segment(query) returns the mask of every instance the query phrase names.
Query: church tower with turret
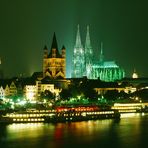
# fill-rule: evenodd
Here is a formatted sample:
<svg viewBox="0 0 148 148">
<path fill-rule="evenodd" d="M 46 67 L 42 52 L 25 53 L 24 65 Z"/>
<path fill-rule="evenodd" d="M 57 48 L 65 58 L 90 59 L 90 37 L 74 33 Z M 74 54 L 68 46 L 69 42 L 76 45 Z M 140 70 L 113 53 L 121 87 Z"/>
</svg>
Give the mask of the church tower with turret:
<svg viewBox="0 0 148 148">
<path fill-rule="evenodd" d="M 85 57 L 84 57 L 85 55 L 83 47 L 81 43 L 80 31 L 79 30 L 79 26 L 78 24 L 76 39 L 76 41 L 73 54 L 72 65 L 72 78 L 80 78 L 84 76 L 85 74 Z"/>
<path fill-rule="evenodd" d="M 46 45 L 44 48 L 43 65 L 43 77 L 49 76 L 52 79 L 56 79 L 60 78 L 61 79 L 66 77 L 66 50 L 64 46 L 62 47 L 61 52 L 61 53 L 59 52 L 58 47 L 57 41 L 55 33 L 54 32 L 52 43 L 51 48 L 48 54 L 48 49 Z"/>
</svg>

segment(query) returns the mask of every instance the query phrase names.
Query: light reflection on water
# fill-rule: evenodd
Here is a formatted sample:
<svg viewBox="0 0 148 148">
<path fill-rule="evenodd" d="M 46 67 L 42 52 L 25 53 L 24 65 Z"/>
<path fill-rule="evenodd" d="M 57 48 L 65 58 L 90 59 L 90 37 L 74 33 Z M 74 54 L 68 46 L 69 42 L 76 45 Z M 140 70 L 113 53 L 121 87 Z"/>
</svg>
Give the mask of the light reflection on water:
<svg viewBox="0 0 148 148">
<path fill-rule="evenodd" d="M 142 114 L 142 117 L 145 113 L 140 114 L 142 113 L 123 113 L 122 115 L 121 113 L 121 118 L 127 118 L 132 117 L 141 116 Z"/>
<path fill-rule="evenodd" d="M 88 147 L 92 148 L 105 147 L 117 147 L 121 148 L 130 147 L 145 147 L 145 144 L 147 144 L 148 134 L 148 125 L 147 127 L 148 119 L 148 114 L 143 115 L 141 114 L 123 114 L 120 120 L 104 120 L 88 121 L 68 123 L 48 124 L 40 123 L 16 124 L 12 124 L 5 126 L 0 126 L 0 147 L 10 147 L 10 148 L 14 147 L 18 148 L 25 147 L 37 147 L 35 148 L 45 147 L 54 148 L 83 147 L 87 148 Z"/>
</svg>

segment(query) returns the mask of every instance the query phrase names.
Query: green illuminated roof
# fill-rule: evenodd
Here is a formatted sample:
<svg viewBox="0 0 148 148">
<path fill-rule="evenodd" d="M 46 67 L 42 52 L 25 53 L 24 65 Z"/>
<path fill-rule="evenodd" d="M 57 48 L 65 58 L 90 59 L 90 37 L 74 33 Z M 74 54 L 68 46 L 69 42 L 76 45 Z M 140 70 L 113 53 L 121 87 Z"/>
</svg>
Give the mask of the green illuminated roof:
<svg viewBox="0 0 148 148">
<path fill-rule="evenodd" d="M 94 67 L 99 68 L 118 68 L 119 66 L 114 62 L 116 61 L 106 61 L 104 62 L 99 64 L 95 64 Z"/>
</svg>

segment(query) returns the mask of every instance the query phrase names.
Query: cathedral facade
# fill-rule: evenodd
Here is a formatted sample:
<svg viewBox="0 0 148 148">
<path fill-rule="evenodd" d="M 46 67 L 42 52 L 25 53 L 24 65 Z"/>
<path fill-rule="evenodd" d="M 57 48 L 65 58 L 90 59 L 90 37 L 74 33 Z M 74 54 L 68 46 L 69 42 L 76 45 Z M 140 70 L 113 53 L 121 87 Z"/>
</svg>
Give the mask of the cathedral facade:
<svg viewBox="0 0 148 148">
<path fill-rule="evenodd" d="M 85 44 L 84 49 L 81 42 L 80 31 L 79 26 L 78 24 L 76 39 L 76 41 L 73 54 L 72 65 L 72 73 L 71 77 L 74 78 L 81 78 L 85 76 L 89 79 L 98 79 L 98 78 L 103 81 L 110 82 L 112 82 L 124 78 L 125 74 L 124 70 L 118 66 L 115 62 L 116 61 L 105 61 L 104 58 L 103 49 L 103 45 L 101 42 L 101 49 L 99 59 L 96 60 L 93 58 L 94 56 L 93 50 L 91 44 L 89 32 L 89 26 L 87 26 L 87 30 Z"/>
<path fill-rule="evenodd" d="M 58 47 L 57 41 L 55 33 L 54 32 L 52 43 L 51 48 L 48 54 L 48 49 L 45 45 L 44 49 L 43 66 L 43 78 L 47 76 L 48 76 L 52 79 L 64 79 L 66 76 L 66 50 L 64 46 L 62 47 L 61 52 L 61 53 L 59 52 Z"/>
</svg>

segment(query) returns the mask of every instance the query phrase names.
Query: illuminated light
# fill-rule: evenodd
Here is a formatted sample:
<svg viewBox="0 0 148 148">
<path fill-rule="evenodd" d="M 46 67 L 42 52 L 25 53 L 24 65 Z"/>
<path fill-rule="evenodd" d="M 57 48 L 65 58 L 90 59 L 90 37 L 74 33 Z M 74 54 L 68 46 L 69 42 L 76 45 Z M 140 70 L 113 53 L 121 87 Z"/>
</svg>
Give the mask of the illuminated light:
<svg viewBox="0 0 148 148">
<path fill-rule="evenodd" d="M 141 106 L 141 104 L 139 103 L 124 103 L 126 104 L 119 103 L 115 103 L 114 106 Z"/>
<path fill-rule="evenodd" d="M 84 112 L 80 115 L 85 116 L 86 116 L 86 113 Z"/>
<path fill-rule="evenodd" d="M 138 77 L 138 75 L 135 71 L 132 76 L 133 79 L 137 79 Z"/>
<path fill-rule="evenodd" d="M 34 104 L 38 102 L 36 101 L 30 101 L 30 103 Z"/>
<path fill-rule="evenodd" d="M 83 52 L 82 47 L 80 50 L 81 55 Z"/>
<path fill-rule="evenodd" d="M 35 100 L 36 95 L 37 91 L 37 89 L 35 85 L 26 85 L 26 99 L 32 101 L 30 100 Z"/>
<path fill-rule="evenodd" d="M 122 118 L 132 117 L 138 114 L 136 113 L 124 113 L 126 114 L 121 114 L 121 118 Z"/>
<path fill-rule="evenodd" d="M 20 101 L 19 100 L 18 104 L 23 105 L 24 105 L 28 102 L 24 100 Z"/>
</svg>

